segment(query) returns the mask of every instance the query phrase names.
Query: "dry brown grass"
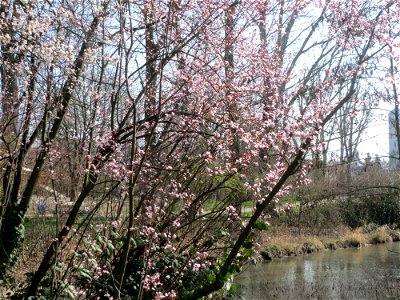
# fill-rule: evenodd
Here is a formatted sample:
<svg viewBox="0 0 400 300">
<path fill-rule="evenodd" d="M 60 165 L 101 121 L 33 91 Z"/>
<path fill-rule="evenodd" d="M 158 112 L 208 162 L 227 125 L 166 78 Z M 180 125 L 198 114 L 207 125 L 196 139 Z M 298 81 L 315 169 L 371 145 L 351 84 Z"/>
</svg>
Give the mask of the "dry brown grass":
<svg viewBox="0 0 400 300">
<path fill-rule="evenodd" d="M 392 237 L 391 237 L 387 227 L 385 226 L 381 226 L 383 227 L 380 227 L 376 230 L 370 233 L 370 239 L 371 243 L 379 243 L 392 242 Z"/>
<path fill-rule="evenodd" d="M 260 244 L 264 246 L 261 252 L 262 256 L 266 259 L 271 259 L 275 257 L 298 255 L 317 252 L 327 249 L 335 250 L 339 248 L 360 247 L 370 244 L 392 242 L 392 236 L 400 235 L 399 231 L 394 232 L 386 226 L 382 226 L 367 234 L 362 227 L 354 230 L 344 227 L 340 228 L 330 235 L 321 235 L 317 236 L 311 235 L 299 235 L 287 228 L 278 228 L 271 232 L 266 234 L 260 238 Z"/>
</svg>

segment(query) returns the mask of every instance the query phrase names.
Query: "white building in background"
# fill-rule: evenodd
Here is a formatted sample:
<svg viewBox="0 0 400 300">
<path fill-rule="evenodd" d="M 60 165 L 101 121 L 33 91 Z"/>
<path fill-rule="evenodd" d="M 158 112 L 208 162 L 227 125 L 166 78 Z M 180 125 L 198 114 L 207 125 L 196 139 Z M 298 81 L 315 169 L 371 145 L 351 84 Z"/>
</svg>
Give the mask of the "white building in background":
<svg viewBox="0 0 400 300">
<path fill-rule="evenodd" d="M 400 167 L 400 161 L 398 145 L 398 140 L 396 132 L 395 119 L 395 111 L 393 108 L 393 110 L 389 112 L 389 142 L 389 168 L 395 168 Z M 399 116 L 399 121 L 400 119 L 400 114 Z"/>
</svg>

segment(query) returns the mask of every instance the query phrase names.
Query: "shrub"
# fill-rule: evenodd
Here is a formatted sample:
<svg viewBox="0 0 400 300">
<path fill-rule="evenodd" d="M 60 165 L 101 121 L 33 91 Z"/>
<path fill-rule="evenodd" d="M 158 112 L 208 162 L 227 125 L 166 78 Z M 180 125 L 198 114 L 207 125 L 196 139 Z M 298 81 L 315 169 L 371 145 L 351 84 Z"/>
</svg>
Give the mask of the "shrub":
<svg viewBox="0 0 400 300">
<path fill-rule="evenodd" d="M 344 238 L 344 243 L 349 247 L 359 247 L 367 243 L 367 240 L 365 236 L 361 233 L 354 232 Z"/>
<path fill-rule="evenodd" d="M 390 236 L 392 239 L 392 241 L 400 241 L 400 232 L 388 228 L 388 232 Z"/>
<path fill-rule="evenodd" d="M 364 226 L 363 225 L 363 229 L 365 233 L 369 233 L 378 229 L 379 227 L 380 226 L 376 224 L 372 222 L 368 224 Z"/>
<path fill-rule="evenodd" d="M 282 257 L 283 256 L 283 252 L 281 247 L 276 245 L 269 245 L 265 247 L 264 248 L 260 253 L 263 259 L 267 261 L 271 261 L 274 258 Z"/>
<path fill-rule="evenodd" d="M 380 225 L 396 223 L 400 223 L 400 211 L 399 192 L 391 192 L 375 194 L 364 192 L 364 194 L 355 195 L 353 199 L 342 204 L 342 216 L 346 224 L 352 228 L 356 228 L 362 226 L 367 223 L 366 232 L 370 232 L 375 229 L 376 229 L 374 225 Z"/>
<path fill-rule="evenodd" d="M 306 241 L 303 245 L 303 252 L 306 253 L 311 253 L 318 252 L 325 249 L 325 248 L 322 242 L 318 239 L 311 239 Z"/>
<path fill-rule="evenodd" d="M 378 229 L 371 233 L 370 238 L 371 238 L 371 242 L 375 244 L 378 243 L 383 243 L 392 241 L 392 239 L 387 230 L 386 231 L 386 226 L 381 226 L 383 227 L 379 227 Z"/>
</svg>

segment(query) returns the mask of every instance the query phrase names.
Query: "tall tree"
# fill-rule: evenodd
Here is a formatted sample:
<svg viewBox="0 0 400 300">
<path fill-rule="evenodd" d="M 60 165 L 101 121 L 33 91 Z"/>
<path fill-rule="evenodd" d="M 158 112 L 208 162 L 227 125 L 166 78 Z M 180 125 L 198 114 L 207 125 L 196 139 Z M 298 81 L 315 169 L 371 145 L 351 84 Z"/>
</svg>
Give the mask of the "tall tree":
<svg viewBox="0 0 400 300">
<path fill-rule="evenodd" d="M 10 66 L 7 47 L 1 49 L 5 72 L 1 73 L 1 98 L 11 100 L 10 84 L 17 79 L 15 122 L 11 131 L 18 143 L 3 135 L 1 141 L 2 157 L 4 161 L 0 242 L 0 269 L 2 278 L 17 259 L 23 238 L 23 223 L 39 178 L 46 167 L 51 170 L 56 158 L 63 160 L 63 139 L 77 137 L 76 151 L 71 154 L 71 168 L 80 179 L 71 177 L 75 187 L 71 211 L 54 239 L 47 241 L 48 247 L 25 292 L 26 298 L 43 292 L 45 297 L 56 297 L 72 291 L 86 298 L 106 297 L 167 298 L 197 299 L 218 290 L 252 253 L 252 231 L 268 227 L 262 221 L 267 207 L 294 187 L 305 182 L 307 167 L 303 162 L 310 150 L 316 147 L 316 139 L 323 128 L 344 106 L 354 100 L 362 68 L 388 47 L 386 22 L 397 19 L 398 2 L 359 5 L 353 0 L 350 11 L 345 1 L 219 1 L 209 0 L 175 1 L 161 0 L 101 2 L 83 0 L 72 6 L 69 1 L 35 2 L 28 6 L 19 1 L 4 7 L 16 7 L 15 22 L 1 24 L 1 40 L 10 42 L 21 59 Z M 238 196 L 254 205 L 250 220 L 243 220 L 235 207 Z M 81 222 L 77 214 L 89 197 L 96 199 L 90 216 Z M 110 212 L 103 207 L 116 207 L 100 225 L 90 219 L 96 214 Z M 39 291 L 51 269 L 55 271 L 52 289 Z M 3 128 L 8 126 L 10 117 L 4 114 Z M 23 168 L 31 170 L 24 176 Z M 84 231 L 92 225 L 92 232 Z"/>
</svg>

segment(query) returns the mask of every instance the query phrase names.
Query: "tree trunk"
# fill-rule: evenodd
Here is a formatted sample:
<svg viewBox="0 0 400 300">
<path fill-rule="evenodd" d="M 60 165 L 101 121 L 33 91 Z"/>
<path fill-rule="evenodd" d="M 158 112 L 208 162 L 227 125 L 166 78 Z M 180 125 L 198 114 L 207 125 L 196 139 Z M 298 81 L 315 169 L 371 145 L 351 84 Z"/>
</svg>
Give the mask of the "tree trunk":
<svg viewBox="0 0 400 300">
<path fill-rule="evenodd" d="M 59 97 L 56 101 L 60 105 L 55 119 L 47 137 L 42 142 L 42 147 L 33 168 L 19 202 L 18 193 L 10 193 L 6 196 L 10 198 L 2 201 L 7 204 L 3 217 L 0 235 L 0 280 L 4 280 L 8 270 L 14 265 L 18 258 L 17 252 L 20 250 L 24 237 L 24 217 L 29 207 L 32 196 L 40 175 L 46 158 L 50 150 L 49 145 L 53 142 L 57 135 L 65 115 L 74 89 L 83 67 L 85 54 L 91 45 L 91 40 L 97 28 L 99 21 L 98 16 L 93 19 L 92 23 L 73 65 L 73 71 L 66 81 Z M 18 179 L 19 173 L 17 172 L 12 182 L 14 191 L 19 191 L 21 183 Z M 23 157 L 18 157 L 22 160 L 15 162 L 22 170 Z M 44 120 L 41 124 L 45 124 Z M 44 119 L 48 116 L 43 116 Z"/>
</svg>

